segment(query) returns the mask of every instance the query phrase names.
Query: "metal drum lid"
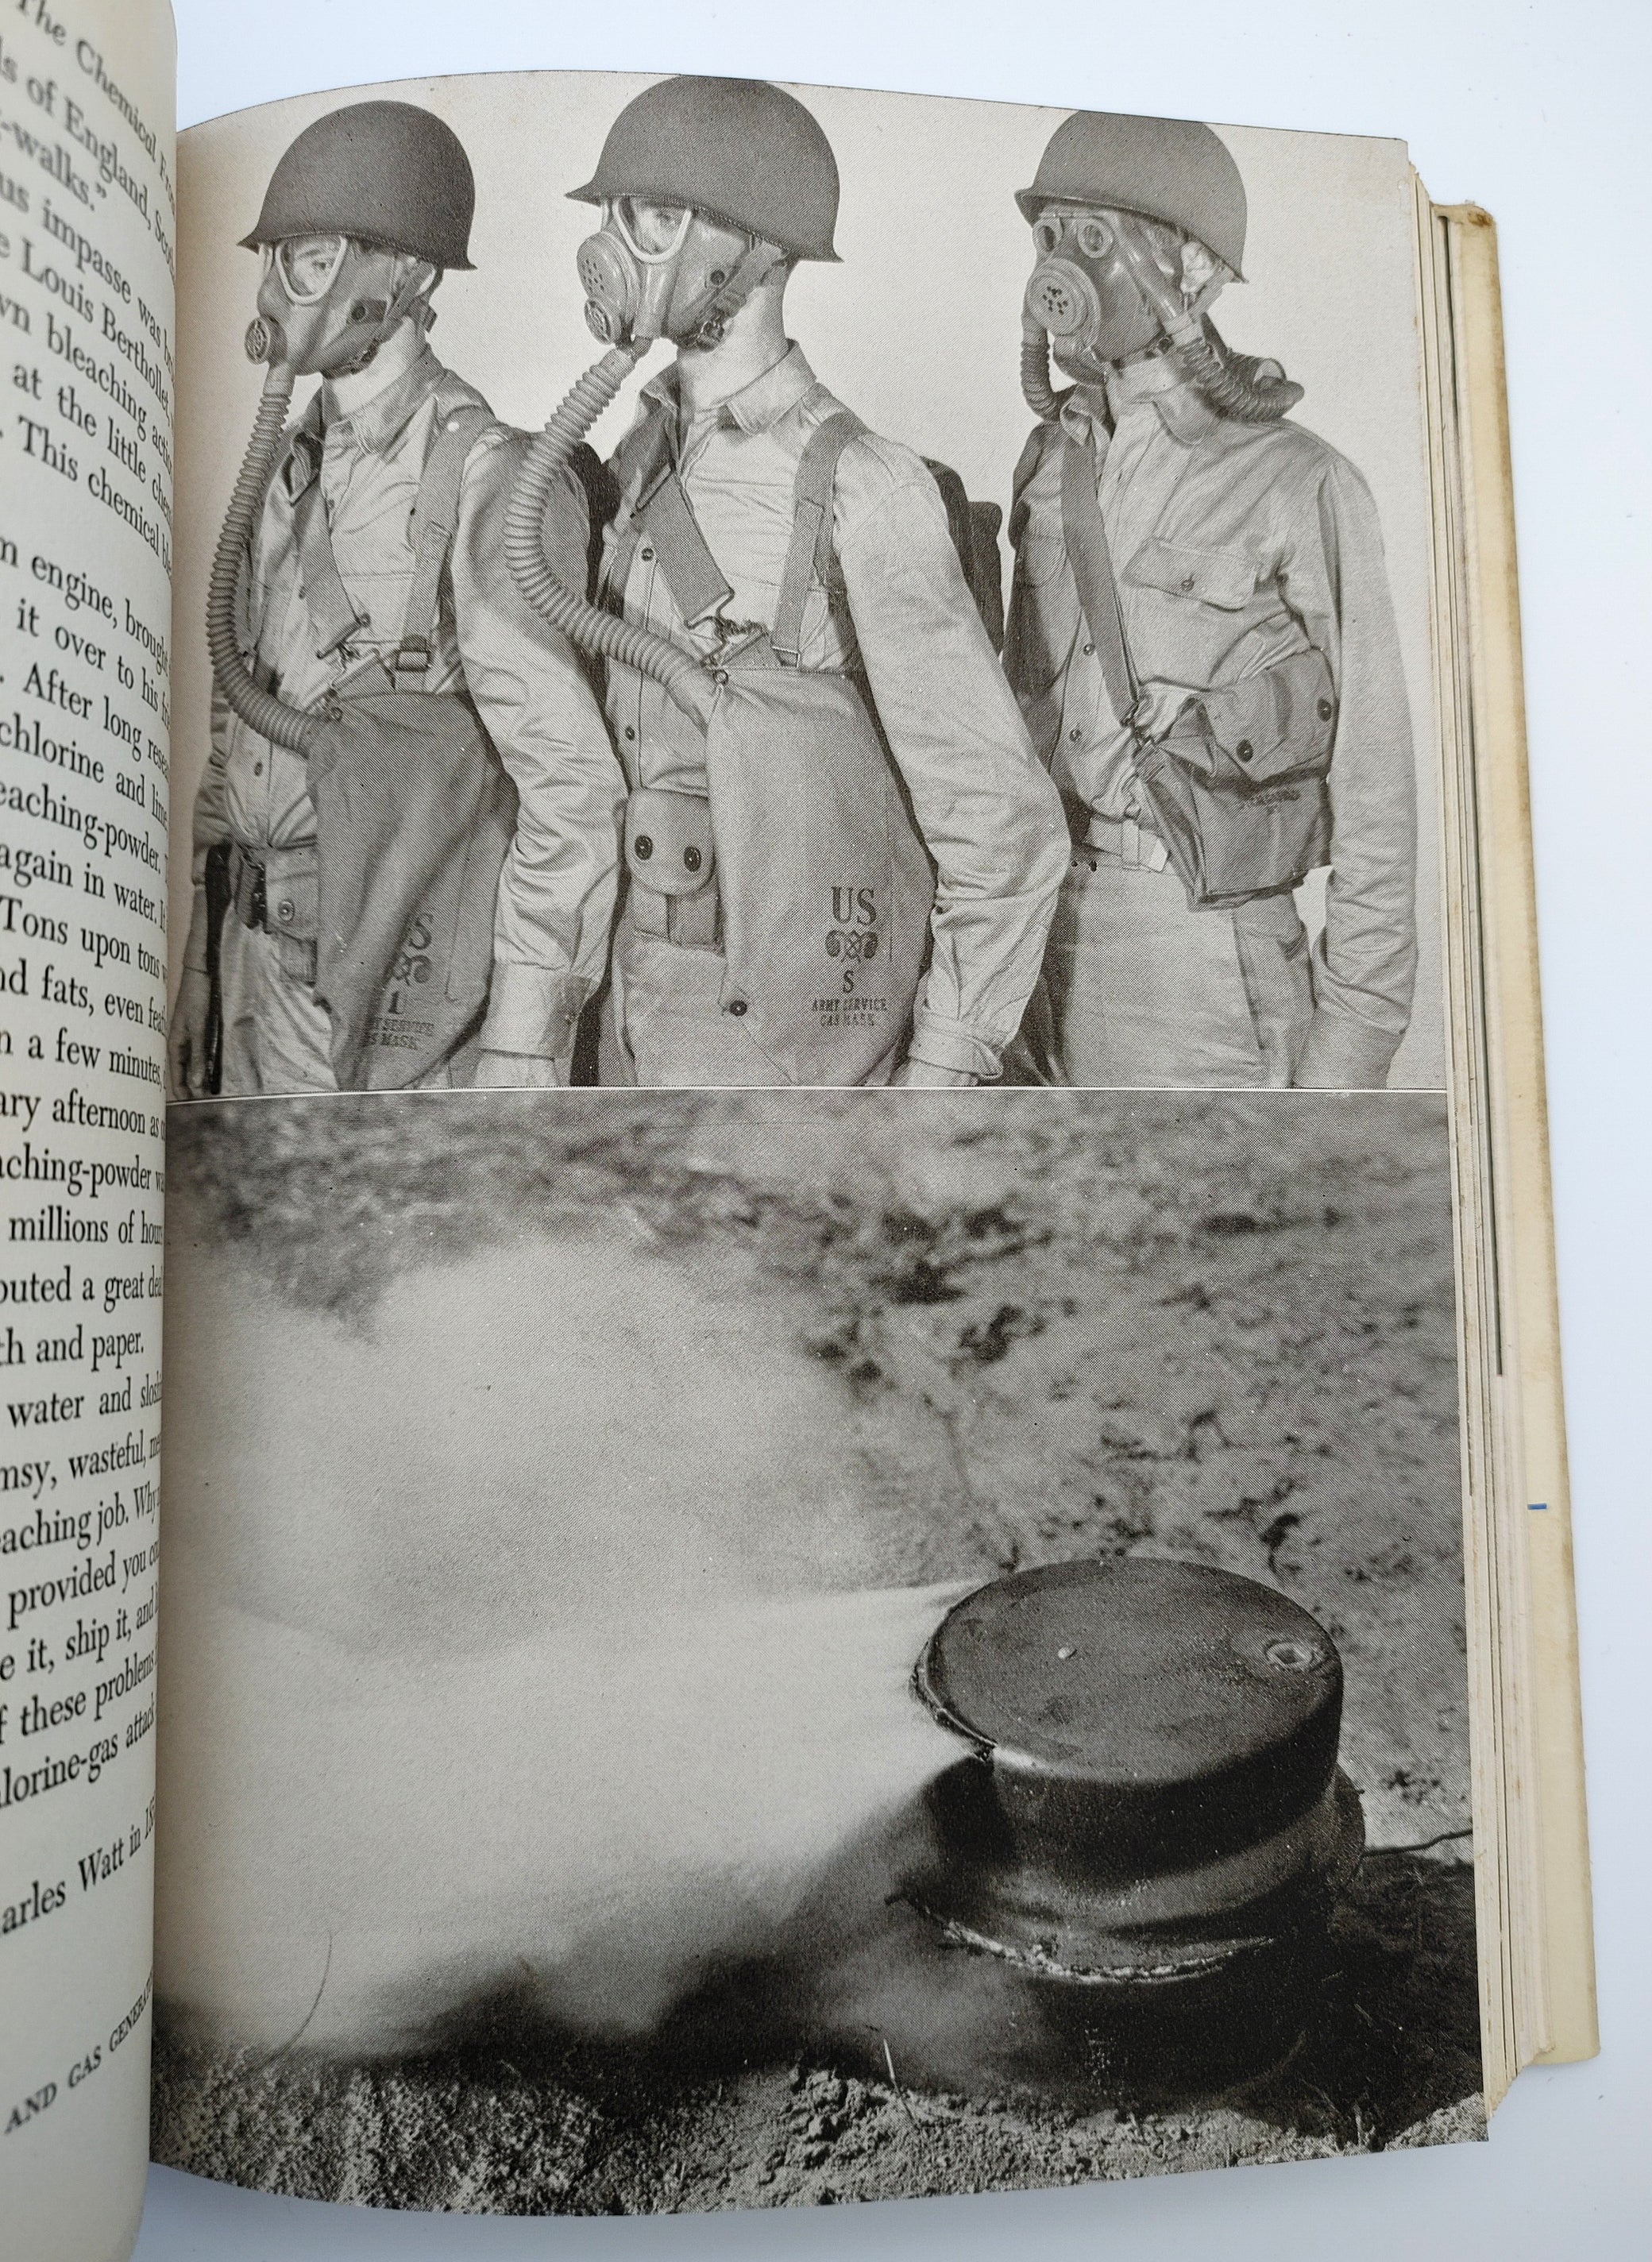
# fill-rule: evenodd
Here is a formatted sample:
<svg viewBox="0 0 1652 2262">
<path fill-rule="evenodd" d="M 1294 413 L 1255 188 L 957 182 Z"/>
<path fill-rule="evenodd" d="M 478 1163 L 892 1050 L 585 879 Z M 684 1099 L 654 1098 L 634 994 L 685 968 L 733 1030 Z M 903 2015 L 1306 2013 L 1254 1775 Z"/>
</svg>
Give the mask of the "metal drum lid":
<svg viewBox="0 0 1652 2262">
<path fill-rule="evenodd" d="M 1341 1664 L 1329 1635 L 1308 1612 L 1268 1586 L 1203 1565 L 1136 1557 L 1049 1565 L 999 1579 L 958 1603 L 937 1628 L 917 1666 L 916 1687 L 933 1710 L 991 1761 L 994 1834 L 1006 1832 L 1019 1855 L 1100 1877 L 1207 1862 L 1268 1839 L 1326 1797 L 1335 1772 L 1342 1694 Z"/>
</svg>

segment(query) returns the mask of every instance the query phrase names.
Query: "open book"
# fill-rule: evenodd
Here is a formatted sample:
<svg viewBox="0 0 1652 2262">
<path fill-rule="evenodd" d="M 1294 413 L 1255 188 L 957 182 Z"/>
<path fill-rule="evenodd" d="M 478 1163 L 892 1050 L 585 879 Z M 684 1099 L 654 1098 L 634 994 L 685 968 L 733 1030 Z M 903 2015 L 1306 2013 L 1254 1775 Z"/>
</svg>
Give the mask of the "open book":
<svg viewBox="0 0 1652 2262">
<path fill-rule="evenodd" d="M 1473 2138 L 1523 2066 L 1595 2049 L 1591 1934 L 1495 242 L 1483 213 L 1433 207 L 1396 142 L 726 81 L 536 74 L 294 99 L 174 135 L 172 35 L 160 0 L 28 0 L 0 21 L 0 2223 L 18 2262 L 124 2256 L 150 2158 L 251 2187 L 415 2208 L 628 2213 L 966 2192 Z"/>
</svg>

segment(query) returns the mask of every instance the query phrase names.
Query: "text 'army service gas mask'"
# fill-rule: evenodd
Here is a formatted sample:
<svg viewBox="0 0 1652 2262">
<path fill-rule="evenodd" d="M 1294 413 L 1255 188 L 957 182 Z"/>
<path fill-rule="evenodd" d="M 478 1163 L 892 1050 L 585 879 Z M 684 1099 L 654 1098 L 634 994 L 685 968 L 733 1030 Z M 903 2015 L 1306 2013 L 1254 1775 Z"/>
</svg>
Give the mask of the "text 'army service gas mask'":
<svg viewBox="0 0 1652 2262">
<path fill-rule="evenodd" d="M 1188 307 L 1175 285 L 1158 266 L 1141 226 L 1126 214 L 1050 206 L 1036 220 L 1032 231 L 1039 260 L 1027 288 L 1025 308 L 1028 320 L 1050 335 L 1057 360 L 1076 375 L 1090 374 L 1151 347 L 1168 331 L 1173 335 L 1196 321 L 1198 307 Z M 1208 288 L 1201 300 L 1216 293 Z"/>
<path fill-rule="evenodd" d="M 690 209 L 627 197 L 604 204 L 602 227 L 581 244 L 576 256 L 577 271 L 587 299 L 586 317 L 592 332 L 607 345 L 666 338 L 678 343 L 711 347 L 720 340 L 726 320 L 783 256 L 778 249 Z"/>
<path fill-rule="evenodd" d="M 246 343 L 249 359 L 283 364 L 297 373 L 338 377 L 361 369 L 430 287 L 431 269 L 416 262 L 399 278 L 396 271 L 402 255 L 331 234 L 293 238 L 264 247 L 264 264 L 257 298 L 258 315 L 249 329 Z"/>
</svg>

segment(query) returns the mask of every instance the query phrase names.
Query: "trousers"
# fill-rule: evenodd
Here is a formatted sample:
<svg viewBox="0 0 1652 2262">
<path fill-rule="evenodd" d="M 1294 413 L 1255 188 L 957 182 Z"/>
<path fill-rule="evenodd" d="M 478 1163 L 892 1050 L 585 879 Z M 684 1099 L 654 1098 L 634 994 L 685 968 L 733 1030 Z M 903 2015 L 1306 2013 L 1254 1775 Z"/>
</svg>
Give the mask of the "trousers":
<svg viewBox="0 0 1652 2262">
<path fill-rule="evenodd" d="M 1314 1001 L 1309 938 L 1290 894 L 1262 897 L 1235 911 L 1191 911 L 1174 872 L 1079 847 L 1060 893 L 1040 985 L 1028 1011 L 1014 1066 L 1035 1081 L 1090 1088 L 1282 1087 L 1288 1084 L 1311 1019 Z"/>
<path fill-rule="evenodd" d="M 316 1000 L 309 983 L 284 967 L 278 939 L 263 929 L 245 926 L 232 909 L 224 918 L 220 940 L 220 974 L 223 1017 L 223 1055 L 220 1091 L 223 1097 L 335 1091 L 338 1088 L 330 1057 L 331 1019 Z"/>
<path fill-rule="evenodd" d="M 232 909 L 223 920 L 220 945 L 220 976 L 223 1018 L 222 1098 L 333 1092 L 339 1089 L 331 1058 L 331 1021 L 307 980 L 290 970 L 284 962 L 280 940 L 265 929 L 245 926 Z M 442 1062 L 408 1089 L 447 1089 L 458 1080 L 452 1063 Z"/>
</svg>

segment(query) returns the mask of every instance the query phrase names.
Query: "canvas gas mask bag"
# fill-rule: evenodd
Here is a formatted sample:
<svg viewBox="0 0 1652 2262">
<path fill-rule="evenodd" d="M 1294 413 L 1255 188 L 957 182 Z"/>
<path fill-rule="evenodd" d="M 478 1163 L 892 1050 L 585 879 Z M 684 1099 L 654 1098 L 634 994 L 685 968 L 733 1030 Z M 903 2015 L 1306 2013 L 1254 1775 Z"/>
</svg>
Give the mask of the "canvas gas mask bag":
<svg viewBox="0 0 1652 2262">
<path fill-rule="evenodd" d="M 1190 908 L 1229 909 L 1288 890 L 1331 858 L 1331 814 L 1327 783 L 1335 736 L 1336 691 L 1324 654 L 1310 647 L 1230 686 L 1187 697 L 1166 731 L 1150 738 L 1139 725 L 1145 702 L 1129 654 L 1096 485 L 1096 462 L 1091 445 L 1065 435 L 1062 468 L 1062 528 L 1084 615 L 1115 710 L 1132 735 L 1135 772 L 1149 817 L 1187 892 Z"/>
<path fill-rule="evenodd" d="M 636 796 L 627 826 L 627 872 L 640 897 L 711 900 L 707 851 L 714 861 L 717 910 L 711 933 L 686 907 L 663 916 L 660 932 L 708 947 L 719 938 L 725 962 L 722 999 L 787 1084 L 849 1086 L 890 1071 L 903 1045 L 927 959 L 934 876 L 863 682 L 855 675 L 801 667 L 801 618 L 809 587 L 832 567 L 832 489 L 841 450 L 862 426 L 845 411 L 818 426 L 798 466 L 791 540 L 773 625 L 703 655 L 600 608 L 560 582 L 545 558 L 542 529 L 550 498 L 579 444 L 653 340 L 635 335 L 617 344 L 572 388 L 540 436 L 512 493 L 506 554 L 523 597 L 585 651 L 653 676 L 704 734 L 709 809 L 696 816 L 691 796 Z M 644 508 L 676 566 L 675 594 L 689 625 L 711 615 L 729 585 L 699 536 L 685 496 L 668 465 Z M 744 289 L 735 271 L 722 292 Z M 653 804 L 687 801 L 683 811 Z"/>
<path fill-rule="evenodd" d="M 421 1082 L 475 1038 L 491 982 L 494 906 L 502 861 L 514 834 L 516 796 L 472 704 L 462 693 L 425 691 L 443 578 L 455 529 L 465 460 L 491 419 L 482 409 L 461 410 L 436 431 L 424 465 L 414 518 L 415 565 L 400 638 L 391 656 L 347 666 L 315 708 L 297 709 L 248 664 L 236 627 L 236 594 L 283 432 L 295 377 L 292 363 L 272 359 L 248 450 L 219 540 L 208 594 L 208 644 L 216 682 L 230 707 L 252 731 L 303 758 L 317 818 L 316 849 L 271 855 L 249 872 L 243 855 L 234 890 L 247 923 L 267 926 L 288 969 L 307 976 L 331 1019 L 330 1062 L 341 1089 L 400 1089 Z M 364 627 L 334 563 L 320 494 L 314 481 L 294 519 L 318 652 L 343 654 Z M 274 354 L 285 344 L 260 319 L 249 351 Z"/>
<path fill-rule="evenodd" d="M 934 875 L 859 674 L 801 666 L 804 608 L 812 588 L 825 586 L 833 566 L 832 501 L 838 457 L 862 423 L 842 410 L 815 429 L 799 462 L 793 498 L 793 529 L 771 627 L 724 623 L 732 589 L 704 542 L 672 464 L 663 417 L 646 421 L 621 449 L 615 470 L 631 501 L 607 564 L 605 587 L 622 589 L 638 543 L 646 536 L 688 625 L 717 627 L 713 699 L 704 727 L 708 800 L 679 792 L 632 792 L 624 847 L 634 921 L 643 932 L 724 950 L 724 1007 L 741 1013 L 748 1034 L 785 1083 L 845 1085 L 890 1073 L 903 1047 L 927 950 Z"/>
</svg>

